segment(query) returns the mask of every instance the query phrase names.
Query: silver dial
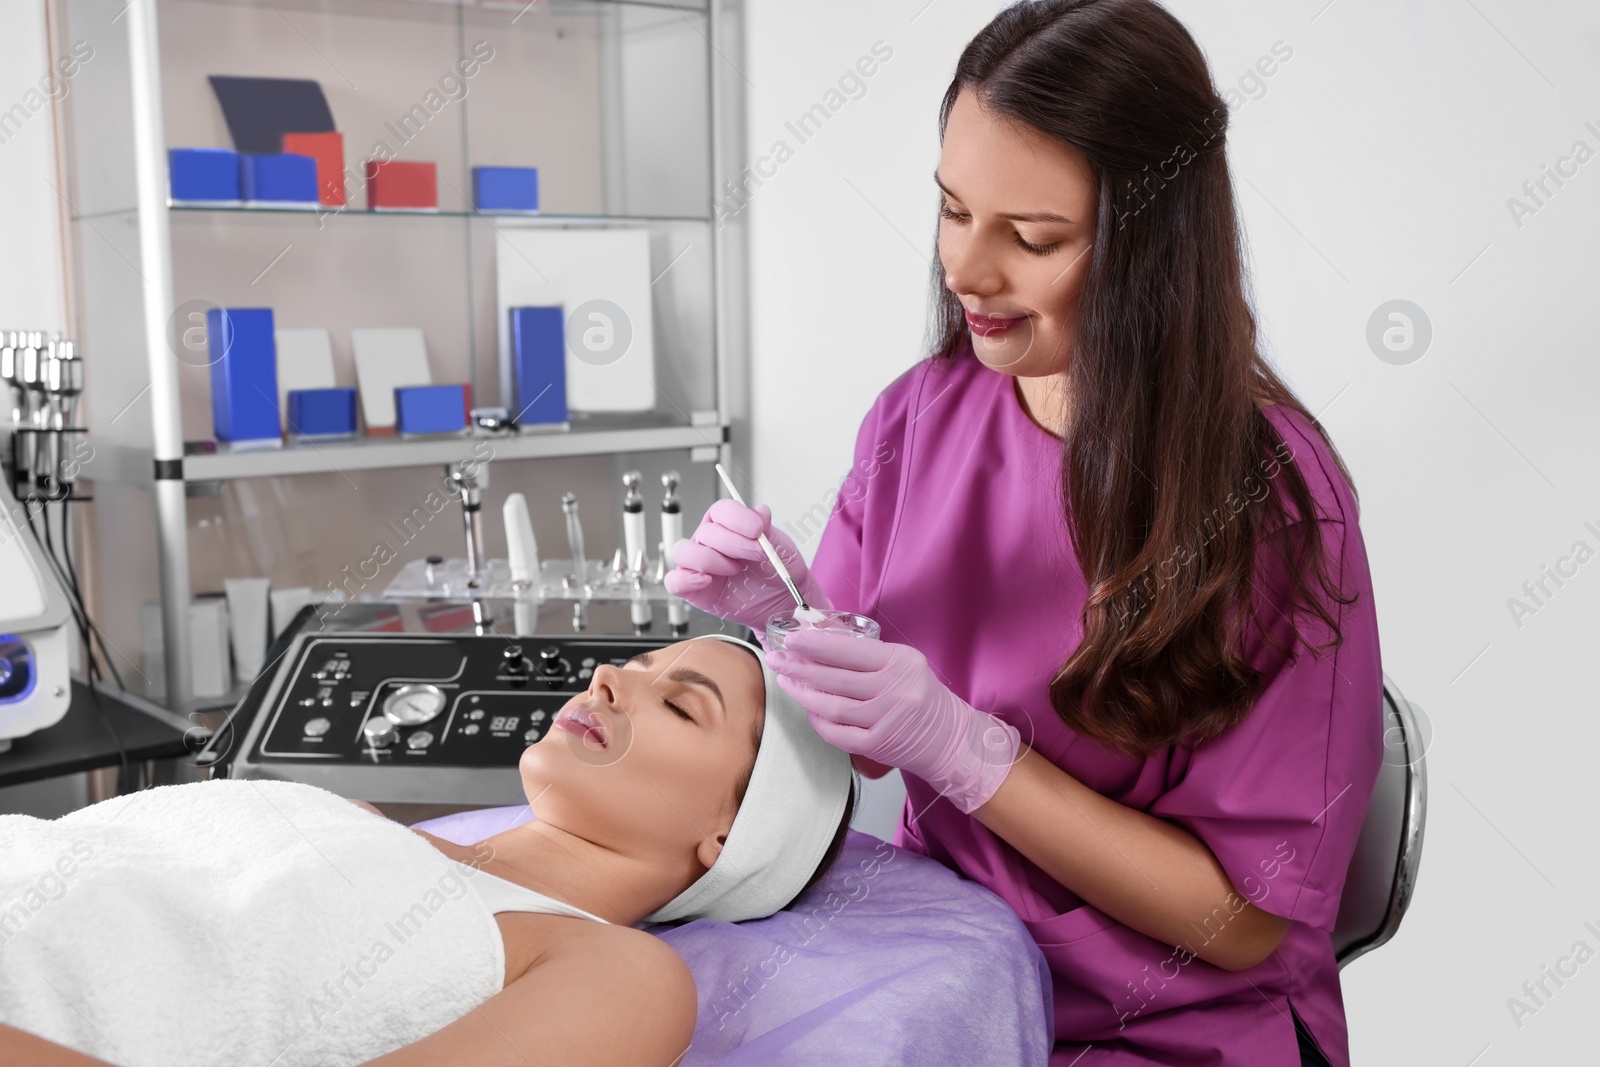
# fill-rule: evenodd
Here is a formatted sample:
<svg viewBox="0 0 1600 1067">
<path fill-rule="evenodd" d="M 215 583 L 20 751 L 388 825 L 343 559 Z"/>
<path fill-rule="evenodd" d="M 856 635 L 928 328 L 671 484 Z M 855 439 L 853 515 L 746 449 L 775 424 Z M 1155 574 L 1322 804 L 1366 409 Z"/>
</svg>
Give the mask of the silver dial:
<svg viewBox="0 0 1600 1067">
<path fill-rule="evenodd" d="M 397 739 L 398 733 L 397 729 L 393 722 L 386 718 L 371 718 L 363 725 L 363 733 L 369 745 L 373 748 L 384 748 L 390 745 Z"/>
<path fill-rule="evenodd" d="M 398 725 L 418 725 L 434 719 L 445 708 L 446 696 L 438 686 L 424 683 L 407 685 L 398 688 L 385 699 L 382 710 L 385 718 Z"/>
</svg>

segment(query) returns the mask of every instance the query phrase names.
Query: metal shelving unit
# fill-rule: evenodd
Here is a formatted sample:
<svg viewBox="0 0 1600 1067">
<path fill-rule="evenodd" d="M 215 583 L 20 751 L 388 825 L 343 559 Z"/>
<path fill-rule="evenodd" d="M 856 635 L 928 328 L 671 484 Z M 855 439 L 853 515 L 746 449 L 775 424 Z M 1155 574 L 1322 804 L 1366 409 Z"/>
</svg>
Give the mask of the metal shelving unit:
<svg viewBox="0 0 1600 1067">
<path fill-rule="evenodd" d="M 716 218 L 714 205 L 743 170 L 740 0 L 539 0 L 525 5 L 476 0 L 51 0 L 60 53 L 81 42 L 93 49 L 71 86 L 64 131 L 71 269 L 88 376 L 88 452 L 82 470 L 99 494 L 88 539 L 94 560 L 96 608 L 124 621 L 137 611 L 138 580 L 158 575 L 168 705 L 188 704 L 192 498 L 241 481 L 425 468 L 458 460 L 478 438 L 366 439 L 235 450 L 209 441 L 194 368 L 184 366 L 171 334 L 185 306 L 283 306 L 318 298 L 327 317 L 330 263 L 352 277 L 356 325 L 404 325 L 406 312 L 437 312 L 429 347 L 453 361 L 435 380 L 466 380 L 480 403 L 493 403 L 497 375 L 490 264 L 500 227 L 636 227 L 650 231 L 659 409 L 647 416 L 586 418 L 569 430 L 490 438 L 496 462 L 589 459 L 598 485 L 605 466 L 638 456 L 730 461 L 747 412 L 742 219 Z M 355 130 L 376 130 L 383 114 L 402 112 L 473 38 L 508 56 L 450 102 L 427 131 L 440 153 L 440 211 L 381 212 L 182 205 L 168 200 L 167 148 L 224 143 L 203 76 L 213 72 L 320 78 Z M 492 163 L 536 143 L 547 210 L 538 214 L 479 212 L 460 198 L 472 165 Z M 389 321 L 372 289 L 413 279 L 412 249 L 439 278 L 429 306 L 400 288 Z M 305 258 L 251 279 L 260 247 L 309 245 Z M 719 494 L 708 464 L 684 480 L 686 510 Z M 152 543 L 158 568 L 125 558 L 143 540 Z M 346 163 L 363 158 L 362 132 L 346 133 Z"/>
</svg>

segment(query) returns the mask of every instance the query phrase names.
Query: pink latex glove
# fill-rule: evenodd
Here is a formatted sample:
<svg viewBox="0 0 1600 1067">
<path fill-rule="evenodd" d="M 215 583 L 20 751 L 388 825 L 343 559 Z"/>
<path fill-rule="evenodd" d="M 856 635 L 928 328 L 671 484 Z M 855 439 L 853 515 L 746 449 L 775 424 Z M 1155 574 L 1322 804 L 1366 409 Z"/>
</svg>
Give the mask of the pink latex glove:
<svg viewBox="0 0 1600 1067">
<path fill-rule="evenodd" d="M 999 789 L 1019 755 L 1021 740 L 1019 731 L 996 716 L 973 708 L 940 683 L 923 654 L 909 645 L 872 641 L 824 631 L 802 629 L 785 637 L 785 650 L 770 652 L 767 657 L 781 687 L 807 709 L 809 720 L 822 738 L 840 749 L 923 778 L 967 815 L 986 803 Z"/>
<path fill-rule="evenodd" d="M 810 607 L 831 608 L 832 604 L 811 574 L 792 538 L 772 526 L 770 507 L 761 504 L 749 509 L 731 499 L 719 499 L 711 505 L 692 537 L 678 541 L 671 550 L 674 567 L 666 573 L 663 580 L 668 591 L 705 612 L 749 626 L 765 644 L 765 623 L 771 615 L 793 608 L 795 603 L 756 539 L 764 531 Z"/>
</svg>

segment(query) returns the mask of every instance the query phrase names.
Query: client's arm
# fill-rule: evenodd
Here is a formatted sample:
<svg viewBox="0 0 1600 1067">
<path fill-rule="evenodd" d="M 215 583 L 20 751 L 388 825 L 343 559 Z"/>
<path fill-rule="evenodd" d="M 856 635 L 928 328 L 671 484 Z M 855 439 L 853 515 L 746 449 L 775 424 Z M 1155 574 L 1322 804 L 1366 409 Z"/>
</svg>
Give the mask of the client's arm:
<svg viewBox="0 0 1600 1067">
<path fill-rule="evenodd" d="M 436 1067 L 447 1064 L 471 1064 L 475 1067 L 526 1067 L 530 1064 L 583 1064 L 598 1067 L 676 1067 L 691 1044 L 697 1013 L 697 994 L 689 968 L 671 947 L 651 934 L 625 927 L 590 927 L 586 936 L 568 938 L 549 951 L 522 976 L 475 1009 L 419 1041 L 368 1062 L 367 1067 Z"/>
<path fill-rule="evenodd" d="M 649 934 L 624 927 L 593 928 L 591 936 L 566 939 L 509 986 L 477 1008 L 421 1040 L 368 1062 L 367 1067 L 436 1067 L 467 1062 L 477 1067 L 525 1067 L 534 1064 L 582 1063 L 596 1067 L 676 1067 L 694 1036 L 698 996 L 688 967 L 666 943 Z M 106 1062 L 0 1023 L 0 1064 L 27 1064 L 31 1067 L 112 1067 Z"/>
<path fill-rule="evenodd" d="M 111 1067 L 107 1062 L 59 1045 L 25 1031 L 0 1023 L 0 1064 L 27 1064 L 31 1067 Z"/>
</svg>

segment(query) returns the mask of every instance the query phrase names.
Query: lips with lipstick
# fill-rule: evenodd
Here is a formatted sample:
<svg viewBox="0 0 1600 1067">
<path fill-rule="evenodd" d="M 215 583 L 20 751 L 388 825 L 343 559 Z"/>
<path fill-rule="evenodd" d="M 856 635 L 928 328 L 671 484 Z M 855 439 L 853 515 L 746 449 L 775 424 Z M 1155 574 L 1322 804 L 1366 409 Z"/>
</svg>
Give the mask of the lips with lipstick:
<svg viewBox="0 0 1600 1067">
<path fill-rule="evenodd" d="M 601 748 L 607 747 L 610 739 L 610 728 L 602 716 L 580 704 L 574 703 L 562 708 L 553 721 L 553 726 L 592 740 Z"/>
<path fill-rule="evenodd" d="M 965 310 L 965 317 L 972 331 L 981 336 L 992 336 L 1004 333 L 1029 319 L 1026 314 L 1009 316 L 978 314 L 970 310 Z"/>
</svg>

